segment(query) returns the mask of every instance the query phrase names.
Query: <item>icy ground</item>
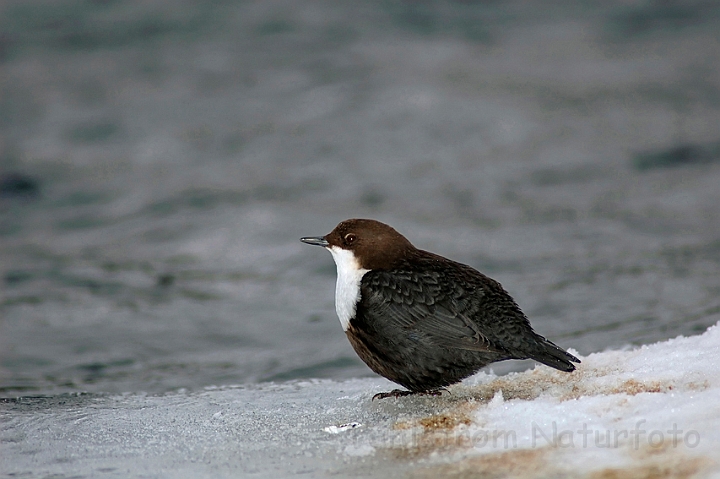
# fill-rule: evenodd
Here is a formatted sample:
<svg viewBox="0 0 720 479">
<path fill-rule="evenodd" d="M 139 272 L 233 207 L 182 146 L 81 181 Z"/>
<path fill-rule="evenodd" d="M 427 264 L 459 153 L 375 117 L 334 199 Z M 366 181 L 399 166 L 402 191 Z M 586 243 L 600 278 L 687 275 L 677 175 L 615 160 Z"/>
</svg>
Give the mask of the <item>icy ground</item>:
<svg viewBox="0 0 720 479">
<path fill-rule="evenodd" d="M 6 400 L 0 403 L 2 424 L 0 431 L 0 473 L 6 477 L 278 477 L 371 476 L 377 473 L 426 477 L 586 477 L 598 478 L 675 477 L 720 477 L 720 325 L 715 325 L 699 336 L 677 338 L 632 350 L 597 353 L 586 357 L 576 374 L 564 374 L 540 365 L 531 371 L 499 377 L 483 372 L 439 397 L 415 397 L 370 401 L 373 394 L 393 387 L 381 378 L 336 382 L 329 380 L 214 388 L 195 393 L 180 392 L 158 396 L 132 394 L 115 396 L 74 395 Z"/>
</svg>

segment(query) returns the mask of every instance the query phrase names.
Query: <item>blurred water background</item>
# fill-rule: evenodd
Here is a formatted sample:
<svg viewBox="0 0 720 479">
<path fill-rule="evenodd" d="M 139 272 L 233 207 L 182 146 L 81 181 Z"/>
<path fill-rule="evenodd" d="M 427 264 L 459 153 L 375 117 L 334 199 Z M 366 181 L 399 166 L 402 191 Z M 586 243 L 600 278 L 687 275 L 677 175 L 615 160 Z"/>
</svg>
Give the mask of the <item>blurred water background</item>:
<svg viewBox="0 0 720 479">
<path fill-rule="evenodd" d="M 390 223 L 421 247 L 471 265 L 500 281 L 512 293 L 540 333 L 583 354 L 699 333 L 720 319 L 720 3 L 709 1 L 394 1 L 4 0 L 0 14 L 0 396 L 39 395 L 78 391 L 160 393 L 177 389 L 318 377 L 341 379 L 373 375 L 354 355 L 334 314 L 335 268 L 329 253 L 300 244 L 299 236 L 325 234 L 346 217 L 371 217 Z M 493 367 L 497 372 L 529 365 L 508 364 Z"/>
</svg>

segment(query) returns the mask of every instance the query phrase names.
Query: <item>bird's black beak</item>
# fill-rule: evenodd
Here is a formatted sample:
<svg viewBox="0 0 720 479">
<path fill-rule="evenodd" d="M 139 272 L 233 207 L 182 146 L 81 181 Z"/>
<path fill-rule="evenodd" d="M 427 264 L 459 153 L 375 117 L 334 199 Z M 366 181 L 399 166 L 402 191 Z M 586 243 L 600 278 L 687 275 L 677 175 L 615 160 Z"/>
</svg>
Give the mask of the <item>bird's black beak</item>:
<svg viewBox="0 0 720 479">
<path fill-rule="evenodd" d="M 328 247 L 329 245 L 328 241 L 323 237 L 304 237 L 299 240 L 307 244 L 320 246 L 324 247 Z"/>
</svg>

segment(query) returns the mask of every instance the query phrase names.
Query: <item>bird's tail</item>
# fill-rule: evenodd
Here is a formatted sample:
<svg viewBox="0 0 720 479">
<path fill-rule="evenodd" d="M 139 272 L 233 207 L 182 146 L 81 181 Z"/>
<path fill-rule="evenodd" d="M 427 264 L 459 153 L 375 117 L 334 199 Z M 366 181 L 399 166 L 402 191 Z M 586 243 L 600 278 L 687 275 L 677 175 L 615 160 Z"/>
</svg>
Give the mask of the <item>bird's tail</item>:
<svg viewBox="0 0 720 479">
<path fill-rule="evenodd" d="M 550 341 L 544 338 L 542 338 L 537 351 L 530 355 L 530 358 L 541 363 L 561 371 L 570 372 L 574 371 L 577 368 L 571 363 L 580 363 L 581 361 L 573 355 L 567 352 Z"/>
</svg>

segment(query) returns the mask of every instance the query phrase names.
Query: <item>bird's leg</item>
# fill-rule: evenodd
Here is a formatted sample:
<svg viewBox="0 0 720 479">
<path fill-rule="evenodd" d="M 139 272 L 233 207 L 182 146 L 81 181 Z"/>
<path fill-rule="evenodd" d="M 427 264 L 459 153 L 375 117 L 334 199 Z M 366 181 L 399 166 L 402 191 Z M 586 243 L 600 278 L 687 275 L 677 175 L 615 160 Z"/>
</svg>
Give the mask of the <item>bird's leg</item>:
<svg viewBox="0 0 720 479">
<path fill-rule="evenodd" d="M 444 388 L 437 388 L 424 391 L 411 391 L 395 389 L 393 391 L 375 394 L 372 398 L 373 402 L 376 399 L 382 399 L 390 397 L 396 398 L 415 395 L 441 396 L 443 391 L 448 391 Z"/>
</svg>

